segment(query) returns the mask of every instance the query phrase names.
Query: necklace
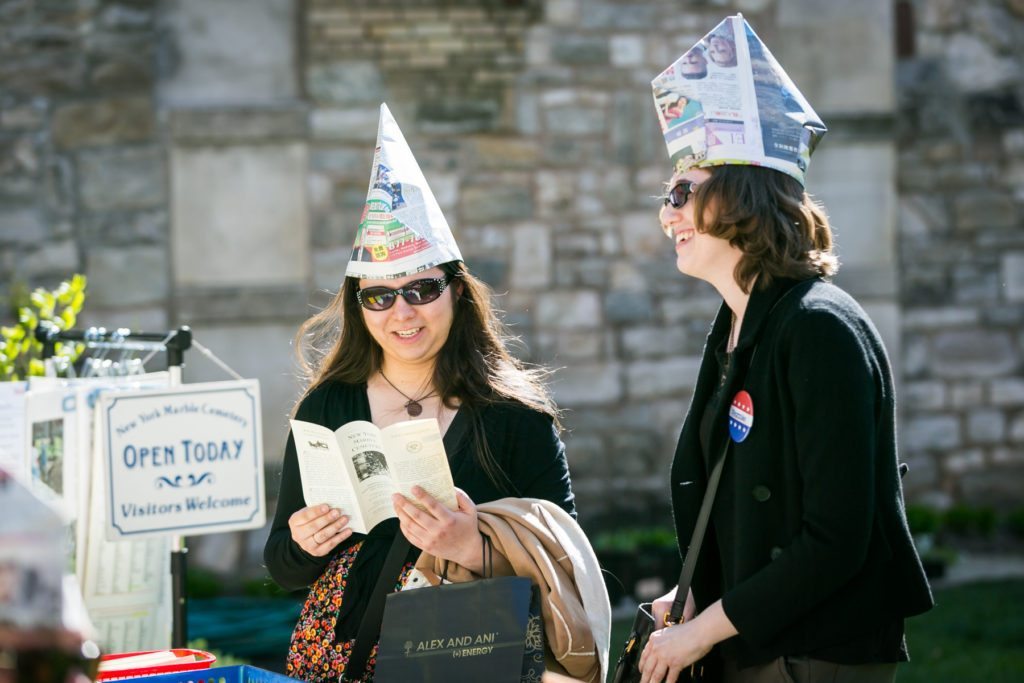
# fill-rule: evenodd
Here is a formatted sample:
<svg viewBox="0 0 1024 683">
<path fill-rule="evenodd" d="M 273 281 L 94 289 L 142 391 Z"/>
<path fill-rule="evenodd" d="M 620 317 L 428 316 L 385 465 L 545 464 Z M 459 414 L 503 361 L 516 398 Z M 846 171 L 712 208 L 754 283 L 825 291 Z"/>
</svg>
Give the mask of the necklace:
<svg viewBox="0 0 1024 683">
<path fill-rule="evenodd" d="M 380 373 L 382 377 L 394 390 L 408 400 L 404 405 L 405 410 L 410 417 L 417 417 L 422 413 L 423 408 L 420 402 L 426 399 L 436 395 L 437 391 L 433 391 L 418 398 L 412 398 L 403 392 L 387 378 L 381 370 Z"/>
<path fill-rule="evenodd" d="M 727 347 L 726 349 L 727 353 L 731 353 L 735 348 L 738 342 L 737 327 L 737 318 L 735 314 L 732 314 L 731 323 L 727 343 Z"/>
</svg>

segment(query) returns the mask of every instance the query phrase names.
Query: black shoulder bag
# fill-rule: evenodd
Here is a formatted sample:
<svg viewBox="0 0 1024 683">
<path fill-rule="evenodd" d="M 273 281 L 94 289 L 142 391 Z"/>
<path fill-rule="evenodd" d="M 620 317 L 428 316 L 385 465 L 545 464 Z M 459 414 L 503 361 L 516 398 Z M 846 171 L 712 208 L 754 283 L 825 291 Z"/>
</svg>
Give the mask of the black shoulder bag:
<svg viewBox="0 0 1024 683">
<path fill-rule="evenodd" d="M 665 616 L 665 627 L 683 622 L 683 611 L 698 558 L 731 439 L 726 438 L 722 454 L 713 467 L 678 582 L 675 598 L 670 610 Z M 612 679 L 612 683 L 639 683 L 641 676 L 639 669 L 640 656 L 651 634 L 656 630 L 651 603 L 642 603 L 638 608 L 630 634 L 616 665 Z M 682 672 L 680 680 L 712 682 L 719 678 L 719 665 L 715 657 L 705 657 Z"/>
</svg>

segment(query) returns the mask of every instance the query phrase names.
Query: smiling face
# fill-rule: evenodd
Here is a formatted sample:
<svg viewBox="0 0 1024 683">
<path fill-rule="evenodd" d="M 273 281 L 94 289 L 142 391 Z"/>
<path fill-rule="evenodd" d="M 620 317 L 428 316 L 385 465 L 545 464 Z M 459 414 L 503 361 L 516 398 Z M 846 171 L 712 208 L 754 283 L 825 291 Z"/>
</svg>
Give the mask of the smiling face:
<svg viewBox="0 0 1024 683">
<path fill-rule="evenodd" d="M 363 320 L 370 334 L 379 345 L 383 354 L 382 364 L 384 369 L 398 365 L 433 365 L 450 332 L 454 315 L 454 296 L 461 283 L 455 281 L 449 285 L 437 300 L 421 305 L 410 305 L 403 296 L 398 296 L 391 308 L 381 311 L 362 309 Z M 359 284 L 361 289 L 378 286 L 396 289 L 414 281 L 426 278 L 443 278 L 445 274 L 440 268 L 435 267 L 426 271 L 397 279 L 384 280 L 376 279 L 360 279 Z"/>
<path fill-rule="evenodd" d="M 673 240 L 676 256 L 676 267 L 684 274 L 702 279 L 716 286 L 734 277 L 733 272 L 742 254 L 738 248 L 730 245 L 728 241 L 705 232 L 697 232 L 694 217 L 695 202 L 692 196 L 681 208 L 677 209 L 670 204 L 664 205 L 659 215 L 663 231 Z M 684 172 L 673 174 L 669 188 L 681 182 L 691 182 L 699 185 L 711 177 L 711 172 L 702 168 L 691 168 Z M 709 202 L 705 202 L 705 228 L 712 217 L 713 206 L 708 206 Z"/>
</svg>

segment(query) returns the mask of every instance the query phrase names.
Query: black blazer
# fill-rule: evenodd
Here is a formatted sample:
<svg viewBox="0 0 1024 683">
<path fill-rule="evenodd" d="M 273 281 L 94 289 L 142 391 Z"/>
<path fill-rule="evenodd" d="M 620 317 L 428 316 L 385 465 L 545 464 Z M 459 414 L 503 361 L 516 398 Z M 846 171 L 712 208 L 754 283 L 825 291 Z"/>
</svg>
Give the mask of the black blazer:
<svg viewBox="0 0 1024 683">
<path fill-rule="evenodd" d="M 864 636 L 894 628 L 902 641 L 902 618 L 929 610 L 934 601 L 907 526 L 897 459 L 895 403 L 891 370 L 880 336 L 861 307 L 848 294 L 830 284 L 814 279 L 801 282 L 780 281 L 751 295 L 736 349 L 723 377 L 715 353 L 723 347 L 730 328 L 731 311 L 723 304 L 709 334 L 694 396 L 679 439 L 671 474 L 674 516 L 681 552 L 685 555 L 712 463 L 728 441 L 728 413 L 732 397 L 743 388 L 752 396 L 754 422 L 745 440 L 730 446 L 706 539 L 696 565 L 693 592 L 699 610 L 722 597 L 724 610 L 740 633 L 720 647 L 743 667 L 783 655 L 809 655 L 838 650 L 847 663 L 895 660 L 895 656 L 857 650 Z M 706 408 L 711 410 L 707 455 L 701 447 L 700 424 Z M 725 382 L 720 400 L 709 406 L 719 381 Z"/>
</svg>

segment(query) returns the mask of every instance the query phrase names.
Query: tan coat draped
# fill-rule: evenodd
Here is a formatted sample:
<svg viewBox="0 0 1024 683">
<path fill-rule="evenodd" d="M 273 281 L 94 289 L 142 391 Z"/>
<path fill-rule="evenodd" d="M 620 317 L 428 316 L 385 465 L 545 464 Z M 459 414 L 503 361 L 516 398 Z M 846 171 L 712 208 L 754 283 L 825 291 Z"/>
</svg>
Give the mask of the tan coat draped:
<svg viewBox="0 0 1024 683">
<path fill-rule="evenodd" d="M 539 587 L 547 650 L 547 665 L 550 670 L 584 681 L 602 682 L 607 676 L 611 616 L 610 603 L 596 556 L 583 531 L 571 516 L 555 504 L 539 499 L 505 498 L 478 506 L 479 530 L 491 538 L 494 549 L 494 576 L 528 576 Z M 433 582 L 437 582 L 446 561 L 423 552 L 416 566 Z M 481 578 L 464 567 L 449 562 L 447 578 L 456 583 Z"/>
</svg>

